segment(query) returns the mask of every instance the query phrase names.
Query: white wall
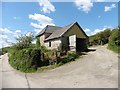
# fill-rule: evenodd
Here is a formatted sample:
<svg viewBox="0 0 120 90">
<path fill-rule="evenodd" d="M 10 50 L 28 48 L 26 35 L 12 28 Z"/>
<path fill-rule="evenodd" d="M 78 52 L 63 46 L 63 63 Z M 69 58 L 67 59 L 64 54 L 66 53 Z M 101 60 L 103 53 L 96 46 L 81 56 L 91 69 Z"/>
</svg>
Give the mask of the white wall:
<svg viewBox="0 0 120 90">
<path fill-rule="evenodd" d="M 71 35 L 70 37 L 69 35 L 69 40 L 70 46 L 72 46 L 76 47 L 76 35 Z"/>
<path fill-rule="evenodd" d="M 40 36 L 40 44 L 43 45 L 44 45 L 44 43 L 45 35 L 41 35 L 43 36 Z"/>
<path fill-rule="evenodd" d="M 56 39 L 58 40 L 51 41 L 51 47 L 49 47 L 49 42 L 45 42 L 45 46 L 49 49 L 58 49 L 59 45 L 60 45 L 61 41 L 60 39 Z"/>
<path fill-rule="evenodd" d="M 72 51 L 76 51 L 76 35 L 73 35 L 69 36 L 69 40 L 70 46 L 69 44 L 70 47 L 71 52 Z"/>
</svg>

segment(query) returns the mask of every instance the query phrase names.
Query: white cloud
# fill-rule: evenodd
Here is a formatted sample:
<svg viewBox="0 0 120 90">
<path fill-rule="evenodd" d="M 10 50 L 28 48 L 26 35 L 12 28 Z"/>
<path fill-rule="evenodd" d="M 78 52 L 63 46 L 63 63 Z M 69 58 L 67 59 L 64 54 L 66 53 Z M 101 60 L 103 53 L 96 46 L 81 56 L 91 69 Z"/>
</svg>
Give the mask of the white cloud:
<svg viewBox="0 0 120 90">
<path fill-rule="evenodd" d="M 1 34 L 8 33 L 14 33 L 12 31 L 7 28 L 0 28 L 0 32 Z"/>
<path fill-rule="evenodd" d="M 37 21 L 39 23 L 35 23 L 31 22 L 30 25 L 36 28 L 42 29 L 43 28 L 47 25 L 56 25 L 53 23 L 53 19 L 47 16 L 40 14 L 36 14 L 36 13 L 33 15 L 29 15 L 29 18 Z"/>
<path fill-rule="evenodd" d="M 105 6 L 104 12 L 105 11 L 106 12 L 110 11 L 117 6 L 114 4 L 113 4 L 109 6 Z"/>
<path fill-rule="evenodd" d="M 0 40 L 5 40 L 9 37 L 6 35 L 2 35 L 1 33 L 0 38 Z"/>
<path fill-rule="evenodd" d="M 98 2 L 104 2 L 106 0 L 95 0 Z"/>
<path fill-rule="evenodd" d="M 87 33 L 91 32 L 90 31 L 89 27 L 88 29 L 87 27 L 84 31 Z"/>
<path fill-rule="evenodd" d="M 89 36 L 91 35 L 91 30 L 89 28 L 85 28 L 87 29 L 84 29 L 85 33 Z"/>
<path fill-rule="evenodd" d="M 34 34 L 33 32 L 28 32 L 27 31 L 26 36 L 30 36 Z"/>
<path fill-rule="evenodd" d="M 2 42 L 1 40 L 0 44 L 0 48 L 6 47 L 9 46 L 6 42 Z"/>
<path fill-rule="evenodd" d="M 42 28 L 42 26 L 36 23 L 32 23 L 31 21 L 30 25 L 36 28 Z"/>
<path fill-rule="evenodd" d="M 95 29 L 92 33 L 91 31 L 91 35 L 93 35 L 102 31 L 103 31 L 108 28 L 113 29 L 113 27 L 111 26 L 106 26 L 108 25 L 104 26 L 104 27 L 100 29 Z"/>
<path fill-rule="evenodd" d="M 84 29 L 85 33 L 89 36 L 96 34 L 103 31 L 108 28 L 110 29 L 114 29 L 113 28 L 112 26 L 106 26 L 108 25 L 104 26 L 103 28 L 98 28 L 93 31 L 92 31 L 88 28 Z"/>
<path fill-rule="evenodd" d="M 49 0 L 39 0 L 39 4 L 42 8 L 41 11 L 45 12 L 43 13 L 47 13 L 54 12 L 55 11 L 55 7 L 51 4 Z"/>
<path fill-rule="evenodd" d="M 46 16 L 41 14 L 36 14 L 36 13 L 33 15 L 29 15 L 29 18 L 35 20 L 40 21 L 38 22 L 44 21 L 46 23 L 51 23 L 52 21 L 52 19 Z"/>
<path fill-rule="evenodd" d="M 42 30 L 40 29 L 36 29 L 34 30 L 35 34 L 37 34 Z"/>
<path fill-rule="evenodd" d="M 17 33 L 21 33 L 21 30 L 16 30 L 15 32 Z"/>
<path fill-rule="evenodd" d="M 9 46 L 10 39 L 9 39 L 7 35 L 1 34 L 0 35 L 0 48 L 4 47 Z"/>
<path fill-rule="evenodd" d="M 93 35 L 100 32 L 105 30 L 107 28 L 102 28 L 104 29 L 95 29 L 92 33 L 91 31 L 91 35 Z"/>
<path fill-rule="evenodd" d="M 14 31 L 10 30 L 7 28 L 0 28 L 0 42 L 1 46 L 0 47 L 2 47 L 9 46 L 13 41 L 11 39 L 18 36 L 20 34 L 21 30 L 18 30 Z"/>
<path fill-rule="evenodd" d="M 90 11 L 93 6 L 92 0 L 75 0 L 75 4 L 78 8 L 78 9 L 83 11 L 87 13 Z"/>
</svg>

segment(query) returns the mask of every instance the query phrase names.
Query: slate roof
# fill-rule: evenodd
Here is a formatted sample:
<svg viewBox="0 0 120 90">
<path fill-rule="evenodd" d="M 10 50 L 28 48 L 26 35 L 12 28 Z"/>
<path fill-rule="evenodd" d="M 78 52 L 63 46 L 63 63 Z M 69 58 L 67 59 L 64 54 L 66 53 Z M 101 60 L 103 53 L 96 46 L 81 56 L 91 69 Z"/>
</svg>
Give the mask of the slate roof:
<svg viewBox="0 0 120 90">
<path fill-rule="evenodd" d="M 46 37 L 45 41 L 57 38 L 60 38 L 69 28 L 75 24 L 76 23 L 71 23 L 73 24 L 70 24 L 54 32 L 47 38 Z"/>
<path fill-rule="evenodd" d="M 40 36 L 44 34 L 45 33 L 51 33 L 51 35 L 47 38 L 44 40 L 46 41 L 59 38 L 63 36 L 74 24 L 77 24 L 78 26 L 84 34 L 87 38 L 88 37 L 82 29 L 77 22 L 75 22 L 73 23 L 68 25 L 62 28 L 63 27 L 53 26 L 48 25 L 36 36 Z"/>
<path fill-rule="evenodd" d="M 40 36 L 45 33 L 53 33 L 54 31 L 58 31 L 56 30 L 63 28 L 58 26 L 47 25 L 44 29 L 41 29 L 43 30 L 39 33 L 38 34 L 36 37 Z"/>
</svg>

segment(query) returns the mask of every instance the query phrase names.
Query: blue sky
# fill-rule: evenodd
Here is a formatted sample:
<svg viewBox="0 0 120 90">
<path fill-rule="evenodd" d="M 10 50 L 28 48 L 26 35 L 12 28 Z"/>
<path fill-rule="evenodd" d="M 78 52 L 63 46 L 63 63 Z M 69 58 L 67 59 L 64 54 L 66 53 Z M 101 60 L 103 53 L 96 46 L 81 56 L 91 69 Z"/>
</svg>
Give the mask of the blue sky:
<svg viewBox="0 0 120 90">
<path fill-rule="evenodd" d="M 3 2 L 2 5 L 2 26 L 0 27 L 1 37 L 1 46 L 3 43 L 3 46 L 8 46 L 9 44 L 9 42 L 15 42 L 15 37 L 17 37 L 22 34 L 27 34 L 27 35 L 31 32 L 33 32 L 35 36 L 38 32 L 40 32 L 42 28 L 49 24 L 50 25 L 65 26 L 69 24 L 77 21 L 86 33 L 88 36 L 104 30 L 106 28 L 116 28 L 118 25 L 118 3 L 116 2 L 90 2 L 90 0 L 87 0 L 87 2 L 84 1 L 80 2 L 80 0 L 76 0 L 73 2 L 52 2 L 46 1 L 48 2 L 43 1 L 37 2 Z"/>
</svg>

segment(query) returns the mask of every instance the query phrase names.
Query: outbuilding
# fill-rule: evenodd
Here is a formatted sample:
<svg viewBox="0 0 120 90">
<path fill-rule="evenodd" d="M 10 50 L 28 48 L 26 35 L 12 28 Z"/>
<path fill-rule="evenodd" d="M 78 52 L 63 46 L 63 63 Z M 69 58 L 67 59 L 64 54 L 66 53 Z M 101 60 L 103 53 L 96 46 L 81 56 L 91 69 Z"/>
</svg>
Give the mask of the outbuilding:
<svg viewBox="0 0 120 90">
<path fill-rule="evenodd" d="M 73 23 L 68 25 L 64 27 L 61 27 L 48 25 L 36 36 L 40 38 L 40 44 L 45 46 L 49 49 L 57 49 L 61 48 L 62 51 L 70 51 L 68 50 L 79 52 L 85 51 L 87 48 L 88 36 L 86 34 L 77 22 L 75 22 Z"/>
</svg>

